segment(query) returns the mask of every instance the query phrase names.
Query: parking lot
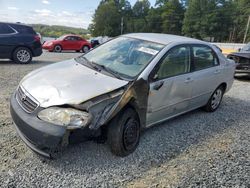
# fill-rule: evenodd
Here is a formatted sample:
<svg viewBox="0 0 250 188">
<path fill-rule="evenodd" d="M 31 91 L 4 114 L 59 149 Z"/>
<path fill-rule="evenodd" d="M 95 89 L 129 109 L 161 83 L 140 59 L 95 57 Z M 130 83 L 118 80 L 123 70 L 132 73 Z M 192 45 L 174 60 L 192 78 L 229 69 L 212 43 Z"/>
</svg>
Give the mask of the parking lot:
<svg viewBox="0 0 250 188">
<path fill-rule="evenodd" d="M 196 110 L 164 123 L 153 127 L 143 132 L 139 147 L 131 156 L 120 158 L 112 155 L 107 144 L 99 144 L 91 141 L 69 146 L 58 159 L 50 160 L 39 157 L 28 149 L 15 132 L 9 112 L 9 100 L 11 95 L 24 75 L 37 68 L 71 58 L 76 57 L 82 53 L 51 53 L 45 52 L 42 56 L 33 59 L 33 63 L 26 65 L 19 65 L 7 60 L 0 61 L 0 167 L 0 185 L 4 187 L 198 187 L 217 187 L 250 187 L 250 97 L 250 77 L 246 76 L 237 77 L 232 88 L 224 97 L 221 107 L 215 113 L 207 113 L 201 110 Z"/>
</svg>

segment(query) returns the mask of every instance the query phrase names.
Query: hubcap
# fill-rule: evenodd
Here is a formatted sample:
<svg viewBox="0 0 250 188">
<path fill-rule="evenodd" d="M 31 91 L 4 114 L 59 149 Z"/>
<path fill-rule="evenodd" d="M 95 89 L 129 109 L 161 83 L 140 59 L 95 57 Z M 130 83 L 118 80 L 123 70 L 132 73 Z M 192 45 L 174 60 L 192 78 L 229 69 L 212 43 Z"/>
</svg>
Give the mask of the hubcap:
<svg viewBox="0 0 250 188">
<path fill-rule="evenodd" d="M 30 53 L 26 50 L 21 50 L 17 52 L 17 59 L 21 62 L 25 63 L 29 61 L 30 59 Z"/>
<path fill-rule="evenodd" d="M 134 148 L 136 145 L 138 141 L 139 137 L 139 127 L 138 123 L 133 119 L 132 118 L 128 119 L 127 123 L 126 123 L 123 135 L 124 141 L 124 146 L 126 150 L 130 150 Z"/>
<path fill-rule="evenodd" d="M 61 51 L 61 47 L 60 46 L 56 46 L 55 49 L 56 52 L 60 52 Z"/>
<path fill-rule="evenodd" d="M 86 46 L 85 45 L 83 49 L 84 53 L 85 53 L 89 51 L 89 48 Z"/>
<path fill-rule="evenodd" d="M 215 109 L 217 108 L 220 103 L 222 97 L 222 93 L 221 89 L 217 89 L 213 95 L 211 103 L 212 108 Z"/>
</svg>

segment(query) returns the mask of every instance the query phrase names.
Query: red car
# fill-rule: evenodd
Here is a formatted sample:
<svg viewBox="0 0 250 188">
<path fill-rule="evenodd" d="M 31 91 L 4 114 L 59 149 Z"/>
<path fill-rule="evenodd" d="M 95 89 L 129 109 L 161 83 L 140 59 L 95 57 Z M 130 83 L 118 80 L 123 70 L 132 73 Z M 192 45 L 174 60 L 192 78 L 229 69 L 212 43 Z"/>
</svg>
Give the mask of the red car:
<svg viewBox="0 0 250 188">
<path fill-rule="evenodd" d="M 76 35 L 66 35 L 64 36 L 58 38 L 58 39 L 50 41 L 45 42 L 42 47 L 47 50 L 51 52 L 53 51 L 56 52 L 60 52 L 63 50 L 74 50 L 78 52 L 82 51 L 83 52 L 85 53 L 89 51 L 91 47 L 91 44 L 87 41 L 81 37 Z"/>
</svg>

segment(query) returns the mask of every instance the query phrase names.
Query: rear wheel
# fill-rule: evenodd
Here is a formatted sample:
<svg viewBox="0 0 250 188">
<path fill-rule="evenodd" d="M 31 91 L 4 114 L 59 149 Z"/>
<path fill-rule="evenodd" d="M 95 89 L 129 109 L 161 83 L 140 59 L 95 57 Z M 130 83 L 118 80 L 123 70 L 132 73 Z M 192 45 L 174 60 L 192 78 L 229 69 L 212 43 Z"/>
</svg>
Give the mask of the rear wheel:
<svg viewBox="0 0 250 188">
<path fill-rule="evenodd" d="M 118 156 L 124 157 L 132 153 L 137 147 L 139 143 L 140 137 L 140 125 L 138 117 L 136 111 L 131 108 L 127 108 L 116 116 L 111 122 L 109 125 L 108 130 L 108 142 L 111 148 L 112 153 Z"/>
<path fill-rule="evenodd" d="M 13 53 L 12 58 L 14 62 L 21 64 L 26 64 L 31 62 L 32 58 L 32 54 L 30 50 L 28 48 L 24 47 L 20 47 L 16 49 Z"/>
<path fill-rule="evenodd" d="M 89 46 L 83 46 L 82 48 L 82 52 L 85 53 L 86 53 L 90 50 Z"/>
<path fill-rule="evenodd" d="M 53 51 L 58 53 L 62 51 L 62 47 L 60 45 L 56 45 L 55 44 L 54 49 Z"/>
<path fill-rule="evenodd" d="M 210 98 L 208 102 L 205 107 L 204 106 L 205 111 L 209 112 L 213 112 L 219 108 L 217 107 L 219 107 L 222 100 L 222 99 L 224 92 L 224 88 L 223 86 L 219 86 L 214 92 Z"/>
</svg>

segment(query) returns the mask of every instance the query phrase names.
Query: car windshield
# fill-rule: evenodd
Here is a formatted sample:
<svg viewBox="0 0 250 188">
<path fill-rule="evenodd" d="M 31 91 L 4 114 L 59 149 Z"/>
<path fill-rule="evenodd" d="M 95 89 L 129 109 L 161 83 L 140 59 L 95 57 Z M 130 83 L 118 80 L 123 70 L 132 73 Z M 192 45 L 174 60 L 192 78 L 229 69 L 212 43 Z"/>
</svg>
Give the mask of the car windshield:
<svg viewBox="0 0 250 188">
<path fill-rule="evenodd" d="M 65 36 L 62 36 L 56 39 L 58 40 L 62 40 L 67 36 L 63 35 Z"/>
<path fill-rule="evenodd" d="M 108 42 L 102 45 L 86 54 L 82 56 L 86 60 L 95 64 L 103 67 L 107 70 L 109 70 L 118 74 L 122 77 L 133 78 L 137 76 L 147 65 L 156 55 L 164 46 L 164 45 L 152 42 L 132 38 L 124 37 L 119 37 Z"/>
</svg>

